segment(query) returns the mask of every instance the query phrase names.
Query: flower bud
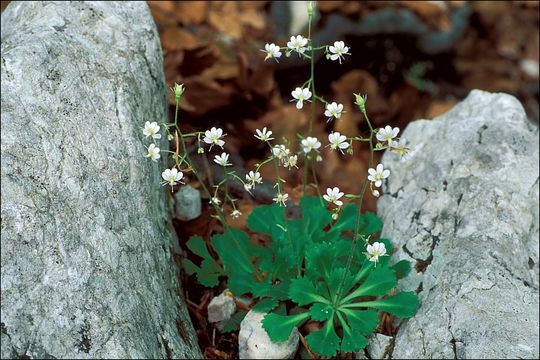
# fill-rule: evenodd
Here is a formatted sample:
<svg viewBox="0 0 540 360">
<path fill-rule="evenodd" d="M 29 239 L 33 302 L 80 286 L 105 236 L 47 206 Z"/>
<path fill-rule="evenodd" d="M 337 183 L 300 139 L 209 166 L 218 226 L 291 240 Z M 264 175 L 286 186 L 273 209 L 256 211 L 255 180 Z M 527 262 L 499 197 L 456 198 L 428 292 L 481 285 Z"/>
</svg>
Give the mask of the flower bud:
<svg viewBox="0 0 540 360">
<path fill-rule="evenodd" d="M 374 197 L 379 197 L 380 195 L 379 191 L 378 190 L 374 190 L 373 189 L 372 194 Z"/>
<path fill-rule="evenodd" d="M 318 154 L 316 158 L 317 163 L 318 162 L 322 162 L 323 160 L 322 156 L 319 154 Z"/>
<path fill-rule="evenodd" d="M 360 109 L 364 114 L 366 110 L 365 107 L 365 106 L 367 99 L 367 95 L 354 94 L 355 98 L 355 103 Z"/>
<path fill-rule="evenodd" d="M 308 15 L 309 17 L 313 17 L 314 9 L 313 2 L 311 1 L 309 1 L 307 5 L 307 9 Z"/>
<path fill-rule="evenodd" d="M 167 134 L 169 135 L 167 137 L 168 141 L 172 141 L 174 138 L 175 137 L 171 134 Z"/>
<path fill-rule="evenodd" d="M 200 147 L 197 149 L 197 153 L 199 154 L 203 154 L 204 152 L 204 148 Z"/>
<path fill-rule="evenodd" d="M 175 98 L 177 101 L 180 100 L 180 99 L 183 94 L 185 90 L 184 84 L 179 84 L 175 83 L 173 90 L 175 94 Z"/>
</svg>

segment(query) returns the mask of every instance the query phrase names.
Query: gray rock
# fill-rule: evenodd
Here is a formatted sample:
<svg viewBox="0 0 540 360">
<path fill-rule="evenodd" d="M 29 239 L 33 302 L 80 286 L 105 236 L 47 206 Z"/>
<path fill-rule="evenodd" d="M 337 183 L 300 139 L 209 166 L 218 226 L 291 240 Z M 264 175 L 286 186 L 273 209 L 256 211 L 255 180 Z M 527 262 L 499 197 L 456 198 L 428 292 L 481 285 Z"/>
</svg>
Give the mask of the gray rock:
<svg viewBox="0 0 540 360">
<path fill-rule="evenodd" d="M 227 322 L 225 321 L 229 320 L 236 310 L 236 305 L 235 301 L 233 297 L 227 294 L 227 290 L 218 296 L 213 298 L 210 302 L 207 309 L 208 315 L 208 321 L 212 323 Z"/>
<path fill-rule="evenodd" d="M 181 219 L 187 221 L 195 219 L 201 215 L 201 198 L 200 191 L 194 188 L 189 185 L 186 185 L 181 187 L 179 191 L 175 195 L 175 211 L 177 216 Z"/>
<path fill-rule="evenodd" d="M 239 359 L 286 359 L 293 358 L 299 343 L 299 332 L 295 327 L 288 340 L 281 343 L 275 343 L 271 341 L 261 323 L 266 314 L 257 312 L 250 310 L 246 315 L 240 325 L 239 340 Z"/>
<path fill-rule="evenodd" d="M 369 336 L 369 343 L 366 350 L 369 355 L 369 358 L 374 359 L 389 359 L 389 356 L 392 349 L 393 341 L 393 337 L 388 336 L 381 334 L 377 333 Z"/>
<path fill-rule="evenodd" d="M 172 240 L 163 190 L 160 186 L 160 169 L 164 166 L 145 159 L 147 141 L 143 141 L 142 128 L 146 120 L 161 122 L 166 119 L 166 95 L 159 38 L 147 5 L 143 2 L 11 2 L 2 14 L 1 49 L 1 273 L 2 357 L 63 358 L 176 358 L 201 357 L 185 305 L 178 295 L 181 290 L 171 253 Z"/>
<path fill-rule="evenodd" d="M 539 230 L 539 147 L 538 128 L 528 121 L 520 103 L 511 95 L 472 91 L 468 97 L 449 112 L 432 121 L 421 120 L 410 123 L 402 135 L 416 147 L 408 161 L 401 162 L 391 153 L 384 154 L 382 163 L 392 171 L 384 192 L 378 204 L 378 211 L 384 222 L 382 236 L 393 240 L 398 259 L 410 259 L 415 268 L 402 286 L 406 290 L 418 290 L 422 304 L 416 316 L 402 323 L 395 340 L 392 358 L 539 358 L 539 320 L 538 264 Z"/>
</svg>

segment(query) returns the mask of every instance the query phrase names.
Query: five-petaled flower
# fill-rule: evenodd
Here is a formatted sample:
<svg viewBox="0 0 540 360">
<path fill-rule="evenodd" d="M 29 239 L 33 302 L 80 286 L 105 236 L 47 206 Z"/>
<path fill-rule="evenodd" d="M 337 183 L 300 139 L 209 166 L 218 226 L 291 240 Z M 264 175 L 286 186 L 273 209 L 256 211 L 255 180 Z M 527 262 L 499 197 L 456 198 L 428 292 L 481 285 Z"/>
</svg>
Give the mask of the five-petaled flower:
<svg viewBox="0 0 540 360">
<path fill-rule="evenodd" d="M 311 91 L 307 88 L 304 88 L 296 87 L 296 89 L 291 92 L 291 94 L 294 99 L 290 100 L 291 102 L 293 101 L 297 101 L 296 106 L 297 109 L 302 109 L 303 107 L 303 101 L 309 101 L 312 95 Z"/>
<path fill-rule="evenodd" d="M 327 122 L 332 120 L 334 118 L 339 119 L 344 111 L 343 110 L 344 106 L 342 104 L 338 104 L 335 102 L 330 103 L 332 104 L 327 104 L 326 107 L 324 114 L 328 118 Z"/>
<path fill-rule="evenodd" d="M 276 158 L 281 159 L 289 154 L 290 150 L 285 147 L 285 145 L 275 145 L 272 149 L 272 153 Z"/>
<path fill-rule="evenodd" d="M 377 263 L 379 259 L 379 257 L 383 256 L 387 256 L 386 251 L 385 244 L 381 242 L 375 242 L 371 245 L 367 245 L 367 256 L 368 254 L 369 261 Z"/>
<path fill-rule="evenodd" d="M 170 185 L 171 187 L 175 185 L 180 182 L 182 184 L 181 180 L 183 177 L 183 173 L 175 168 L 171 168 L 173 169 L 167 169 L 162 172 L 162 177 L 164 180 L 161 185 Z"/>
<path fill-rule="evenodd" d="M 281 206 L 286 206 L 286 202 L 288 198 L 288 194 L 287 193 L 283 194 L 282 193 L 278 193 L 277 196 L 272 200 Z"/>
<path fill-rule="evenodd" d="M 334 46 L 329 46 L 329 50 L 332 54 L 331 53 L 330 58 L 332 61 L 339 60 L 339 61 L 341 65 L 341 60 L 344 59 L 344 55 L 350 55 L 350 53 L 348 53 L 349 49 L 344 43 L 343 41 L 335 41 L 333 45 Z"/>
<path fill-rule="evenodd" d="M 147 150 L 148 152 L 146 156 L 147 157 L 148 157 L 155 162 L 160 158 L 160 150 L 155 144 L 151 144 L 148 148 Z"/>
<path fill-rule="evenodd" d="M 390 171 L 389 170 L 385 170 L 382 164 L 378 164 L 376 168 L 377 169 L 369 168 L 368 171 L 369 175 L 368 178 L 375 186 L 376 187 L 380 187 L 382 184 L 382 180 L 386 178 L 390 175 Z"/>
<path fill-rule="evenodd" d="M 267 131 L 267 129 L 265 126 L 262 131 L 258 129 L 256 129 L 256 131 L 257 135 L 254 135 L 256 138 L 262 141 L 269 141 L 275 139 L 271 137 L 272 133 L 272 131 Z"/>
<path fill-rule="evenodd" d="M 293 167 L 297 167 L 297 163 L 298 157 L 297 155 L 287 156 L 283 161 L 283 166 L 288 168 L 289 170 L 293 168 Z"/>
<path fill-rule="evenodd" d="M 321 145 L 317 138 L 313 137 L 307 137 L 301 141 L 301 143 L 303 150 L 306 154 L 312 151 L 313 150 L 317 150 Z"/>
<path fill-rule="evenodd" d="M 147 121 L 144 126 L 143 133 L 146 137 L 151 137 L 154 139 L 161 139 L 161 134 L 157 134 L 160 130 L 160 126 L 155 122 L 149 123 L 151 122 Z"/>
<path fill-rule="evenodd" d="M 235 219 L 241 216 L 243 214 L 238 210 L 236 209 L 231 212 L 231 217 Z"/>
<path fill-rule="evenodd" d="M 331 149 L 334 150 L 339 149 L 343 154 L 343 149 L 347 149 L 350 145 L 347 141 L 347 137 L 344 135 L 342 135 L 338 132 L 333 132 L 328 135 L 328 141 L 329 139 Z"/>
<path fill-rule="evenodd" d="M 204 143 L 210 144 L 210 150 L 214 144 L 220 146 L 222 149 L 225 142 L 220 139 L 224 136 L 223 131 L 221 128 L 212 127 L 210 130 L 205 131 L 205 135 L 203 139 Z"/>
<path fill-rule="evenodd" d="M 328 202 L 333 203 L 338 206 L 343 206 L 343 201 L 339 200 L 344 194 L 344 193 L 340 191 L 338 187 L 334 187 L 333 189 L 331 188 L 327 188 L 327 194 L 323 195 L 324 200 Z"/>
<path fill-rule="evenodd" d="M 266 59 L 273 58 L 278 62 L 278 60 L 277 60 L 281 55 L 280 47 L 276 45 L 273 43 L 269 44 L 267 43 L 264 50 L 260 50 L 267 54 L 264 60 L 268 60 Z"/>
<path fill-rule="evenodd" d="M 403 138 L 400 138 L 399 141 L 391 141 L 390 145 L 391 149 L 391 151 L 393 151 L 399 154 L 400 155 L 400 159 L 404 161 L 410 158 L 410 149 L 407 145 L 407 140 Z"/>
<path fill-rule="evenodd" d="M 215 157 L 214 162 L 215 162 L 220 165 L 225 167 L 226 166 L 230 166 L 233 164 L 229 163 L 228 162 L 229 156 L 230 155 L 224 152 L 220 155 L 215 155 Z"/>
<path fill-rule="evenodd" d="M 377 140 L 381 141 L 382 142 L 388 142 L 389 146 L 391 144 L 393 140 L 398 134 L 400 130 L 398 127 L 391 128 L 393 127 L 387 125 L 385 128 L 380 128 L 376 135 Z"/>
<path fill-rule="evenodd" d="M 305 38 L 300 35 L 295 36 L 291 36 L 290 40 L 291 41 L 287 42 L 287 47 L 293 51 L 297 51 L 299 55 L 304 53 L 307 48 L 306 46 L 309 40 Z"/>
<path fill-rule="evenodd" d="M 211 204 L 215 206 L 219 206 L 221 203 L 221 201 L 216 197 L 212 197 L 209 202 Z"/>
<path fill-rule="evenodd" d="M 250 182 L 252 186 L 250 188 L 254 186 L 256 182 L 257 183 L 262 183 L 262 178 L 260 173 L 258 172 L 251 171 L 245 176 L 248 181 L 249 182 Z"/>
</svg>

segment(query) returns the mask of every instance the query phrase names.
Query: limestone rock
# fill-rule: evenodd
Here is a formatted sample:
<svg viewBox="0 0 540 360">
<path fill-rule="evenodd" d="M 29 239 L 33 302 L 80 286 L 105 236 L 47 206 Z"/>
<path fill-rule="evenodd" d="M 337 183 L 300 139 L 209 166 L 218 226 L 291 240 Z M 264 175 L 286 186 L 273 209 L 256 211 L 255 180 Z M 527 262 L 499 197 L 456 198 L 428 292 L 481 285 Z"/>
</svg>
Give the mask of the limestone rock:
<svg viewBox="0 0 540 360">
<path fill-rule="evenodd" d="M 286 359 L 293 358 L 299 343 L 299 331 L 295 328 L 292 332 L 288 340 L 281 343 L 275 343 L 271 341 L 263 327 L 261 322 L 266 314 L 257 312 L 252 310 L 247 313 L 240 326 L 239 339 L 239 359 Z"/>
<path fill-rule="evenodd" d="M 236 311 L 236 305 L 235 301 L 233 297 L 227 294 L 227 291 L 225 291 L 218 296 L 213 298 L 210 302 L 207 309 L 208 315 L 208 321 L 212 323 L 220 323 L 224 325 L 231 317 Z"/>
<path fill-rule="evenodd" d="M 539 358 L 539 292 L 538 288 L 539 234 L 539 129 L 528 121 L 521 104 L 511 95 L 472 91 L 468 97 L 449 112 L 431 121 L 420 120 L 409 124 L 402 135 L 415 147 L 409 160 L 401 163 L 393 153 L 385 153 L 382 162 L 392 172 L 377 207 L 384 222 L 382 237 L 392 239 L 398 259 L 410 259 L 414 266 L 413 274 L 403 281 L 403 290 L 418 290 L 422 304 L 416 316 L 402 323 L 395 340 L 392 358 Z"/>
<path fill-rule="evenodd" d="M 2 357 L 61 358 L 201 358 L 200 352 L 186 308 L 178 294 L 181 290 L 171 253 L 172 240 L 163 190 L 160 186 L 160 171 L 165 162 L 157 164 L 144 157 L 149 142 L 141 134 L 146 120 L 162 122 L 166 119 L 166 95 L 159 38 L 146 2 L 11 2 L 2 14 L 1 47 L 1 279 Z"/>
<path fill-rule="evenodd" d="M 201 206 L 202 208 L 200 191 L 194 188 L 189 185 L 186 185 L 181 187 L 179 191 L 175 195 L 175 211 L 177 216 L 183 220 L 187 221 L 195 219 L 201 215 Z"/>
</svg>

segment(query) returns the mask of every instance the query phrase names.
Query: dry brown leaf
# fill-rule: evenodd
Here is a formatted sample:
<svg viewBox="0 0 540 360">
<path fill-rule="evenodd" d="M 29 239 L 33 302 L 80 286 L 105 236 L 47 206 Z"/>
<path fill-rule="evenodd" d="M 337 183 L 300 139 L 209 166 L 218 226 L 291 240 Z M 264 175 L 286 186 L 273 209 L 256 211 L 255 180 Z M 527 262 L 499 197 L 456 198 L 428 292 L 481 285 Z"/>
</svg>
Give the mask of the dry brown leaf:
<svg viewBox="0 0 540 360">
<path fill-rule="evenodd" d="M 175 11 L 175 5 L 174 1 L 148 1 L 148 4 L 155 22 L 160 25 L 167 26 L 171 26 L 176 24 L 176 20 L 169 15 Z"/>
<path fill-rule="evenodd" d="M 186 30 L 176 27 L 168 27 L 162 32 L 161 37 L 162 46 L 167 49 L 172 50 L 192 50 L 200 46 L 201 46 L 200 42 L 197 37 Z"/>
<path fill-rule="evenodd" d="M 241 24 L 237 21 L 236 17 L 224 12 L 212 11 L 209 14 L 207 19 L 209 24 L 216 30 L 223 33 L 228 35 L 234 39 L 239 40 L 242 34 L 242 28 Z"/>
<path fill-rule="evenodd" d="M 184 1 L 177 3 L 177 7 L 174 13 L 175 18 L 183 24 L 185 25 L 200 24 L 206 19 L 208 4 L 208 2 L 204 1 Z"/>
<path fill-rule="evenodd" d="M 249 9 L 239 13 L 238 17 L 238 21 L 244 25 L 250 26 L 255 29 L 260 30 L 264 29 L 266 25 L 265 18 L 261 12 L 254 9 Z"/>
<path fill-rule="evenodd" d="M 333 11 L 337 9 L 338 9 L 344 5 L 345 1 L 319 1 L 318 0 L 317 5 L 320 11 L 327 12 Z"/>
<path fill-rule="evenodd" d="M 239 68 L 237 63 L 231 63 L 219 62 L 208 68 L 203 71 L 200 76 L 203 78 L 210 80 L 214 80 L 218 79 L 221 80 L 225 80 L 235 78 L 239 75 Z"/>
<path fill-rule="evenodd" d="M 185 79 L 185 87 L 190 90 L 185 92 L 180 105 L 182 109 L 191 112 L 195 115 L 201 115 L 215 109 L 229 105 L 234 91 L 231 85 L 223 85 L 213 81 L 209 81 L 206 79 L 199 76 L 195 76 Z"/>
</svg>

